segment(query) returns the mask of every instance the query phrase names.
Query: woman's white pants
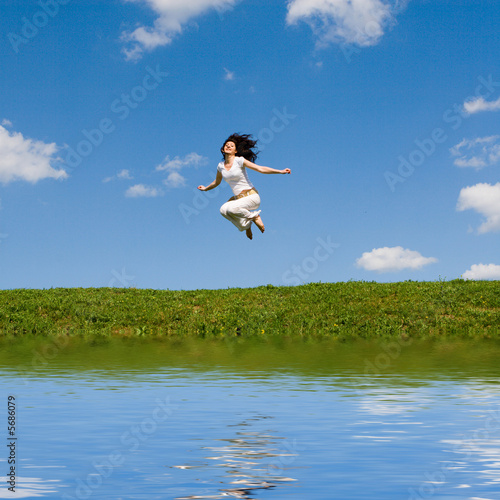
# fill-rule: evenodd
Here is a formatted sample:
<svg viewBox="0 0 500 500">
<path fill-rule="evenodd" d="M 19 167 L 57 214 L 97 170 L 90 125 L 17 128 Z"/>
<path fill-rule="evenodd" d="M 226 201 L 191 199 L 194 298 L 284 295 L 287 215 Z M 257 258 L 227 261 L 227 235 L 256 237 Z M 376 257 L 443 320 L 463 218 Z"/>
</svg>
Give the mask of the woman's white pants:
<svg viewBox="0 0 500 500">
<path fill-rule="evenodd" d="M 259 194 L 255 193 L 248 196 L 235 200 L 228 201 L 221 206 L 220 211 L 221 215 L 230 221 L 241 231 L 247 230 L 250 226 L 253 220 L 260 214 L 260 210 L 257 211 L 260 205 L 260 198 Z"/>
</svg>

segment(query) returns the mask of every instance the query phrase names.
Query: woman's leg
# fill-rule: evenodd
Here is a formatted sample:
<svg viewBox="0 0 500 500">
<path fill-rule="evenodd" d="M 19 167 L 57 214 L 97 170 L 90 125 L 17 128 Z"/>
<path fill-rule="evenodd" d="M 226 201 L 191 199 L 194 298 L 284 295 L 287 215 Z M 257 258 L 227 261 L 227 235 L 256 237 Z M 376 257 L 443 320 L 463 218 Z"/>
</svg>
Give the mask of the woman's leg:
<svg viewBox="0 0 500 500">
<path fill-rule="evenodd" d="M 250 228 L 253 221 L 258 217 L 259 217 L 260 211 L 256 211 L 260 205 L 260 198 L 258 194 L 253 194 L 243 198 L 226 202 L 220 209 L 220 213 L 229 220 L 241 231 L 245 231 Z"/>
<path fill-rule="evenodd" d="M 253 219 L 253 221 L 257 226 L 261 232 L 262 233 L 264 233 L 265 229 L 265 226 L 259 214 L 257 217 Z"/>
</svg>

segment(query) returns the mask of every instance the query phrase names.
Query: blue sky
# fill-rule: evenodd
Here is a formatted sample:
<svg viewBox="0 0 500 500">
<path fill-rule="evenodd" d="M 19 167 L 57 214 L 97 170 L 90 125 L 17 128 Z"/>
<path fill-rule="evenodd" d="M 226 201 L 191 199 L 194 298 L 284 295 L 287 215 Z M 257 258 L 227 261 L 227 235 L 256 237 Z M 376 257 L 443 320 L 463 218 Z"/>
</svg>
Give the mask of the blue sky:
<svg viewBox="0 0 500 500">
<path fill-rule="evenodd" d="M 136 286 L 140 288 L 185 289 L 293 285 L 308 282 L 434 280 L 446 278 L 500 279 L 500 190 L 499 175 L 500 48 L 497 23 L 500 7 L 496 1 L 476 1 L 298 0 L 282 1 L 180 0 L 8 0 L 0 18 L 0 288 Z M 214 180 L 222 142 L 233 132 L 250 133 L 260 140 L 258 164 L 278 169 L 291 168 L 291 176 L 248 173 L 260 193 L 265 235 L 255 231 L 251 242 L 219 213 L 219 208 L 232 194 L 227 184 L 205 194 L 195 189 Z"/>
</svg>

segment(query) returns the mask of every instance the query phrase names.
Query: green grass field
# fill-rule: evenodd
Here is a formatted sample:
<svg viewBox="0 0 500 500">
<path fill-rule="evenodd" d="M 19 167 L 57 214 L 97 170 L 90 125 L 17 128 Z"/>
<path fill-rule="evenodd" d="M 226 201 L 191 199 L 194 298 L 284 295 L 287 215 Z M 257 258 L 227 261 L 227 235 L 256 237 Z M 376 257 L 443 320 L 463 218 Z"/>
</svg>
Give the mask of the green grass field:
<svg viewBox="0 0 500 500">
<path fill-rule="evenodd" d="M 369 282 L 319 283 L 293 287 L 275 287 L 271 285 L 248 289 L 237 289 L 182 291 L 106 288 L 92 289 L 0 290 L 0 331 L 2 337 L 67 335 L 71 336 L 140 337 L 188 336 L 216 338 L 233 337 L 278 336 L 345 339 L 354 338 L 412 337 L 427 338 L 447 335 L 480 338 L 500 338 L 500 282 L 453 280 L 454 281 L 381 283 Z"/>
</svg>

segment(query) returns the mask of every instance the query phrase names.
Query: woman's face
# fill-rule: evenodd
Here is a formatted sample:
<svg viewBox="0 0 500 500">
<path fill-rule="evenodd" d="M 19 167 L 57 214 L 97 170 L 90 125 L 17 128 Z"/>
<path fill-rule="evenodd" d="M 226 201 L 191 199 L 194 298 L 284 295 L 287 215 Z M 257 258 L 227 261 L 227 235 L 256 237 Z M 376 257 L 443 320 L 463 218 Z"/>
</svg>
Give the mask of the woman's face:
<svg viewBox="0 0 500 500">
<path fill-rule="evenodd" d="M 237 150 L 236 145 L 233 141 L 229 141 L 225 143 L 223 150 L 224 153 L 229 154 L 236 154 Z"/>
</svg>

